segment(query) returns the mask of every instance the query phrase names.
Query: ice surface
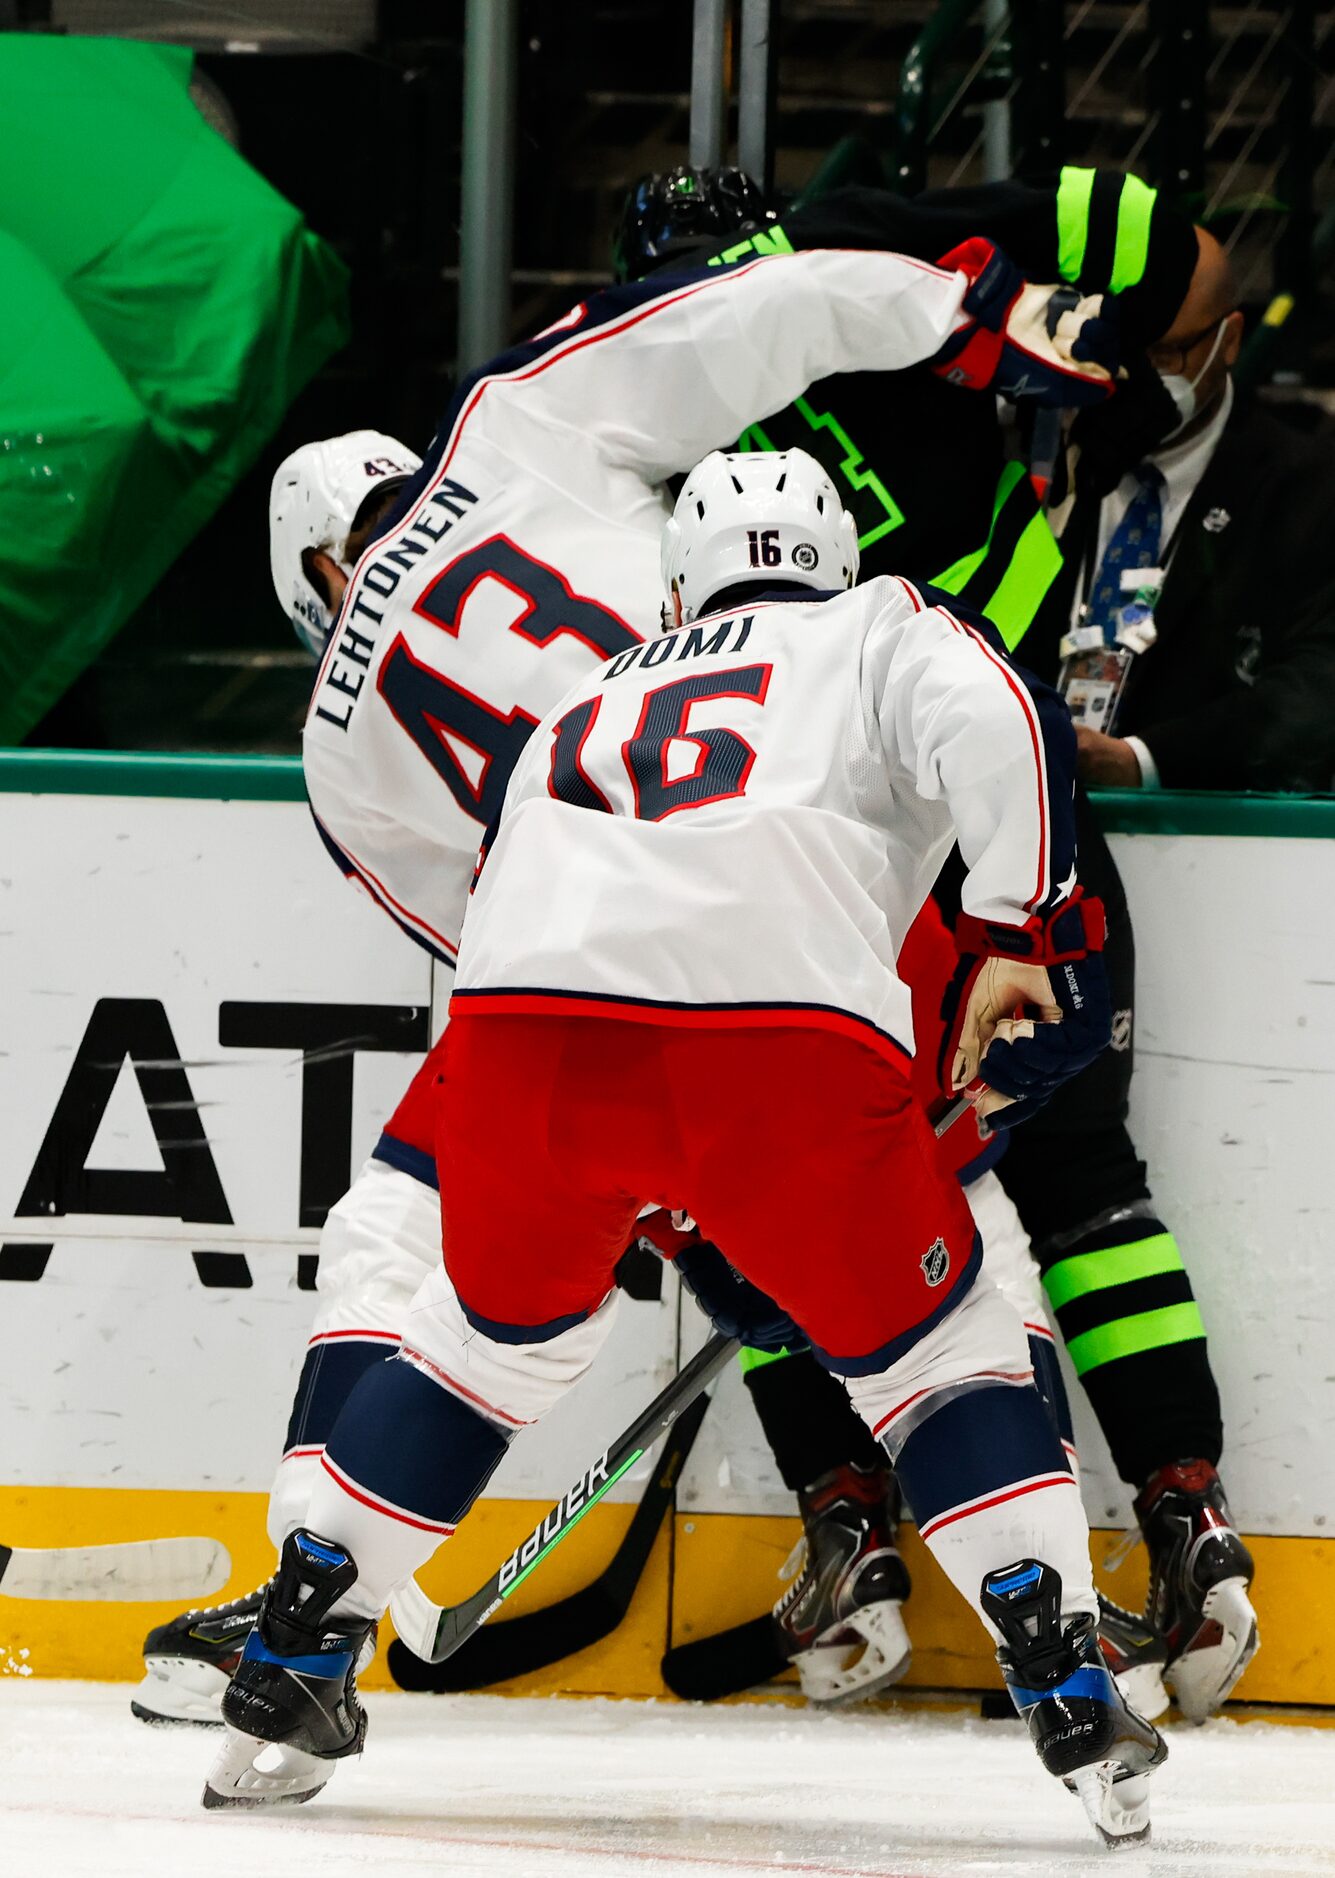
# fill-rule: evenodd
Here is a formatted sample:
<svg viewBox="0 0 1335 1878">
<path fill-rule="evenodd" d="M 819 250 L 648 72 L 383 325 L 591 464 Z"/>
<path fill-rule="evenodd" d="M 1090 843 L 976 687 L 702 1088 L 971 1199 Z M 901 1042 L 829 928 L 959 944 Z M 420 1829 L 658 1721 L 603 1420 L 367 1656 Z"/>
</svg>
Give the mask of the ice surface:
<svg viewBox="0 0 1335 1878">
<path fill-rule="evenodd" d="M 818 1874 L 834 1878 L 1086 1878 L 1234 1878 L 1335 1872 L 1335 1730 L 1218 1720 L 1201 1729 L 1173 1727 L 1170 1761 L 1154 1781 L 1155 1843 L 1148 1851 L 1104 1853 L 1093 1840 L 1078 1803 L 1041 1772 L 1018 1725 L 921 1708 L 833 1713 L 759 1704 L 714 1709 L 632 1702 L 372 1695 L 370 1744 L 363 1760 L 337 1768 L 329 1788 L 307 1806 L 269 1815 L 203 1813 L 197 1799 L 217 1738 L 213 1731 L 145 1728 L 128 1715 L 128 1687 L 14 1680 L 0 1680 L 0 1872 L 9 1878 L 273 1878 L 298 1870 L 322 1878 L 432 1874 L 432 1878 L 615 1878 L 616 1874 L 738 1878 L 757 1873 Z"/>
</svg>

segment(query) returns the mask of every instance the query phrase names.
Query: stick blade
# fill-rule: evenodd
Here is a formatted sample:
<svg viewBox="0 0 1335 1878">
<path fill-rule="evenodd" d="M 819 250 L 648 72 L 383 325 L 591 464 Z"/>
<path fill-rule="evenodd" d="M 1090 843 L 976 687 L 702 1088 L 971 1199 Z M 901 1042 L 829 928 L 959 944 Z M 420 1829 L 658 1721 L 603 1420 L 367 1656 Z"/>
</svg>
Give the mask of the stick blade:
<svg viewBox="0 0 1335 1878">
<path fill-rule="evenodd" d="M 125 1601 L 192 1600 L 206 1597 L 225 1585 L 233 1570 L 227 1548 L 211 1537 L 175 1537 L 74 1548 L 12 1548 L 6 1558 L 0 1547 L 0 1595 L 26 1599 Z"/>
<path fill-rule="evenodd" d="M 660 1669 L 669 1690 L 682 1699 L 708 1703 L 773 1680 L 788 1666 L 788 1659 L 778 1642 L 770 1613 L 716 1634 L 666 1651 Z"/>
</svg>

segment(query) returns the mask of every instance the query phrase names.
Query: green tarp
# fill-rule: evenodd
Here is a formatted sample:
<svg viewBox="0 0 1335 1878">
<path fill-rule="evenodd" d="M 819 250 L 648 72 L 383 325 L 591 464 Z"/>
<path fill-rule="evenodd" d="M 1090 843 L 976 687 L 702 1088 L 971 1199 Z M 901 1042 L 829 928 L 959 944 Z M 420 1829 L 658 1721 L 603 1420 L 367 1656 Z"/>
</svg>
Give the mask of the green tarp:
<svg viewBox="0 0 1335 1878">
<path fill-rule="evenodd" d="M 188 94 L 193 55 L 181 49 L 126 41 L 0 34 L 0 744 L 16 744 L 105 645 L 258 454 L 301 386 L 347 338 L 347 276 L 340 259 L 198 114 Z"/>
</svg>

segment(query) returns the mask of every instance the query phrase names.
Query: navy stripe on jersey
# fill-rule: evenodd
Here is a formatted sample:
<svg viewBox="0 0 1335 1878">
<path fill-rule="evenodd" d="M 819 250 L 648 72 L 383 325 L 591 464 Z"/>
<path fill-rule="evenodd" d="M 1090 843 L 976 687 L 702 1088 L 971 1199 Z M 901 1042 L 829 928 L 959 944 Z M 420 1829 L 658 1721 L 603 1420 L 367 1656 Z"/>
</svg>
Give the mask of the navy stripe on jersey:
<svg viewBox="0 0 1335 1878">
<path fill-rule="evenodd" d="M 438 1191 L 439 1185 L 437 1166 L 433 1154 L 412 1146 L 383 1131 L 370 1157 Z"/>
<path fill-rule="evenodd" d="M 1076 839 L 1073 801 L 1076 776 L 1076 738 L 1070 712 L 1058 692 L 1013 660 L 995 626 L 986 616 L 933 585 L 915 580 L 909 583 L 927 606 L 937 607 L 977 634 L 1014 676 L 1031 700 L 1042 745 L 1042 759 L 1046 774 L 1046 807 L 1047 852 L 1045 892 L 1031 903 L 1030 910 L 1042 916 L 1068 897 L 1076 866 Z"/>
</svg>

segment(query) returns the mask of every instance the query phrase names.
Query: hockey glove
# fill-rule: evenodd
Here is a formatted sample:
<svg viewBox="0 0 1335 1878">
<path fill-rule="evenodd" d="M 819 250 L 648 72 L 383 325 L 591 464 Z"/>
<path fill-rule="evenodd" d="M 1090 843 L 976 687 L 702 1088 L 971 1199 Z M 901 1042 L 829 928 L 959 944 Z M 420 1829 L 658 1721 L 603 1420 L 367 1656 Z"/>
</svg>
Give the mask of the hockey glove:
<svg viewBox="0 0 1335 1878">
<path fill-rule="evenodd" d="M 770 1351 L 806 1349 L 808 1340 L 775 1301 L 744 1277 L 711 1242 L 699 1240 L 680 1249 L 673 1261 L 683 1281 L 718 1331 L 756 1349 Z"/>
<path fill-rule="evenodd" d="M 1077 890 L 1073 896 L 1044 919 L 1034 917 L 1022 928 L 993 925 L 962 914 L 955 929 L 961 960 L 943 1001 L 945 1031 L 940 1066 L 942 1086 L 951 1094 L 967 1091 L 994 1127 L 1007 1128 L 1027 1119 L 1102 1051 L 1111 1037 L 1111 1006 L 1101 954 L 1105 929 L 1102 903 Z"/>
<path fill-rule="evenodd" d="M 1068 289 L 1027 284 L 1019 270 L 1000 249 L 982 237 L 973 237 L 940 258 L 939 266 L 966 274 L 969 281 L 961 306 L 971 323 L 951 337 L 932 362 L 933 372 L 970 389 L 991 390 L 1013 401 L 1024 399 L 1065 408 L 1101 403 L 1111 395 L 1116 364 L 1115 337 L 1111 323 L 1101 317 L 1101 297 L 1079 300 L 1071 307 Z"/>
</svg>

